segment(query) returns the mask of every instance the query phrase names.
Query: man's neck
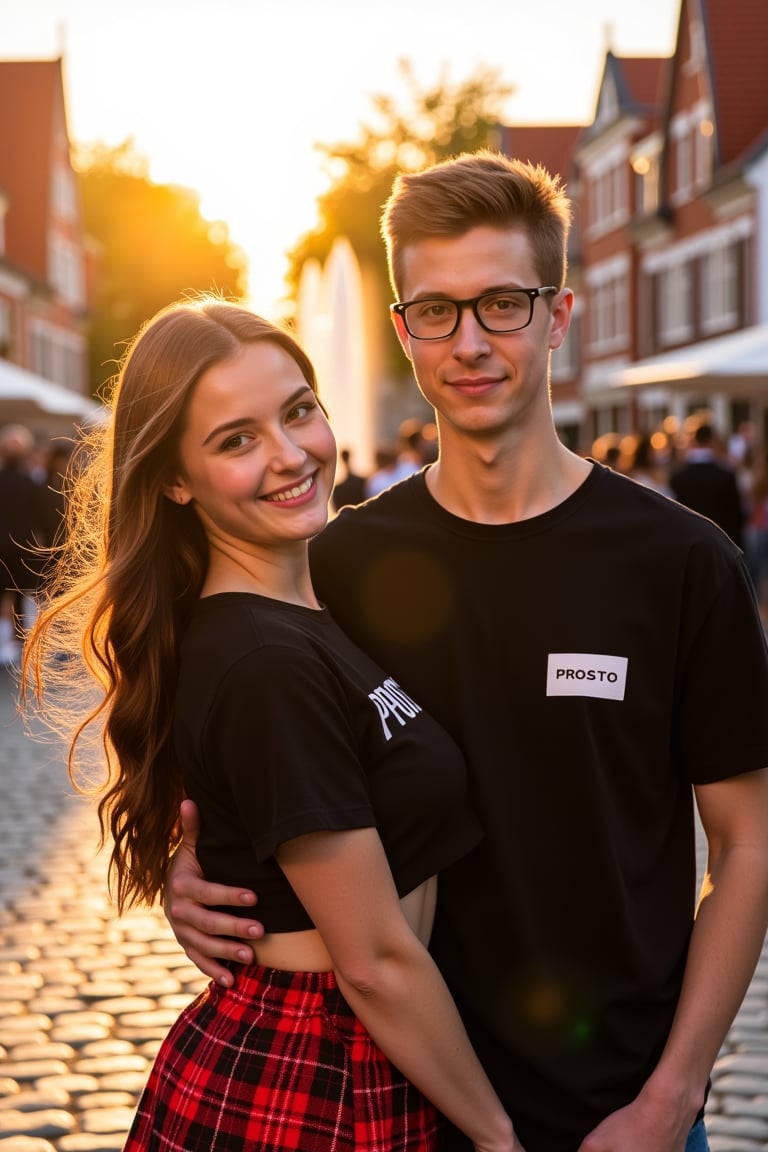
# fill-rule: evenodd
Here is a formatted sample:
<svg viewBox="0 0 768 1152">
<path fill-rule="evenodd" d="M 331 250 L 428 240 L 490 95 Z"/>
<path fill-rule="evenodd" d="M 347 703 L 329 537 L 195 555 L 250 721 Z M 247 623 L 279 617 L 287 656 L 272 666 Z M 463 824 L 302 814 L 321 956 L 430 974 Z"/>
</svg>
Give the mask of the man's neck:
<svg viewBox="0 0 768 1152">
<path fill-rule="evenodd" d="M 558 506 L 582 484 L 591 470 L 591 463 L 574 454 L 559 441 L 553 431 L 552 439 L 514 446 L 507 443 L 481 439 L 455 438 L 449 434 L 441 438 L 440 459 L 427 471 L 426 482 L 431 495 L 446 510 L 464 519 L 486 524 L 510 523 L 529 519 Z"/>
</svg>

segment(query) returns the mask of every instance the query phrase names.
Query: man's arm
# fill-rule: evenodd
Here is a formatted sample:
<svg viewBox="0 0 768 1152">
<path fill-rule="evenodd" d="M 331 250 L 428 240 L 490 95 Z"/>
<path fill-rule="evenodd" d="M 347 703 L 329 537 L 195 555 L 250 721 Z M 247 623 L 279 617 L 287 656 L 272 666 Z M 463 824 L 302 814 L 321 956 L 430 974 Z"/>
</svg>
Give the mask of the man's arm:
<svg viewBox="0 0 768 1152">
<path fill-rule="evenodd" d="M 689 949 L 681 993 L 671 1031 L 658 1065 L 635 1100 L 629 1105 L 606 1118 L 583 1142 L 578 1152 L 683 1152 L 688 1133 L 704 1100 L 707 1081 L 726 1035 L 747 991 L 761 952 L 768 924 L 768 768 L 697 788 L 696 798 L 708 845 L 707 871 L 703 883 Z"/>
<path fill-rule="evenodd" d="M 183 840 L 170 862 L 165 889 L 164 910 L 175 936 L 191 961 L 205 974 L 225 988 L 234 984 L 233 974 L 219 961 L 226 960 L 242 963 L 253 963 L 254 955 L 250 946 L 242 941 L 260 939 L 263 935 L 263 927 L 259 922 L 210 910 L 215 906 L 254 906 L 258 899 L 252 891 L 206 882 L 196 856 L 196 847 L 199 830 L 199 812 L 193 801 L 184 800 L 180 810 Z"/>
</svg>

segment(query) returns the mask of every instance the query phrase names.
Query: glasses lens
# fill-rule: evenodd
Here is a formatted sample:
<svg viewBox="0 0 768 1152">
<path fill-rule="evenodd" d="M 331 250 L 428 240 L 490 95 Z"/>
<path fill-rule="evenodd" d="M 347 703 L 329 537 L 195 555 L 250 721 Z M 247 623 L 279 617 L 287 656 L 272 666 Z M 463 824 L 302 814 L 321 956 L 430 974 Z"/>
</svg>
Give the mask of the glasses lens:
<svg viewBox="0 0 768 1152">
<path fill-rule="evenodd" d="M 527 326 L 532 317 L 533 299 L 525 292 L 513 290 L 487 294 L 479 298 L 477 305 L 478 314 L 483 325 L 490 331 L 502 333 L 512 332 Z"/>
<path fill-rule="evenodd" d="M 456 325 L 457 315 L 457 305 L 449 300 L 436 300 L 422 300 L 409 304 L 405 311 L 405 323 L 412 336 L 423 339 L 435 339 L 443 337 L 451 333 Z"/>
<path fill-rule="evenodd" d="M 475 300 L 476 314 L 486 330 L 497 333 L 509 333 L 526 327 L 532 319 L 534 300 L 527 292 L 510 289 L 481 295 Z M 438 339 L 451 335 L 457 326 L 459 304 L 447 299 L 426 299 L 410 303 L 405 310 L 404 317 L 407 329 L 413 337 L 421 339 Z"/>
</svg>

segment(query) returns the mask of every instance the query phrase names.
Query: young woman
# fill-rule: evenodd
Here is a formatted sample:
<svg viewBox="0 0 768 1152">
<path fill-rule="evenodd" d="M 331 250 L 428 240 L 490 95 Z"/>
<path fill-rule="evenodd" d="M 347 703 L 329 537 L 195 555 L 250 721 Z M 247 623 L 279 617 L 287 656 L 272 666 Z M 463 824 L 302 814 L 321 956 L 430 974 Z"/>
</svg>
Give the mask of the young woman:
<svg viewBox="0 0 768 1152">
<path fill-rule="evenodd" d="M 180 797 L 194 798 L 202 813 L 199 854 L 210 879 L 256 888 L 266 933 L 256 946 L 256 964 L 239 968 L 230 990 L 213 984 L 178 1018 L 159 1053 L 126 1144 L 128 1152 L 260 1149 L 432 1149 L 438 1147 L 441 1111 L 487 1152 L 519 1151 L 510 1122 L 474 1055 L 450 995 L 428 953 L 437 872 L 477 846 L 481 831 L 469 807 L 464 762 L 452 741 L 401 687 L 348 640 L 314 597 L 306 545 L 325 526 L 337 449 L 316 389 L 313 367 L 289 334 L 235 304 L 209 299 L 170 306 L 145 325 L 124 360 L 115 392 L 111 423 L 77 475 L 69 523 L 48 598 L 25 645 L 23 671 L 28 703 L 34 698 L 57 729 L 70 723 L 70 773 L 92 766 L 87 737 L 94 732 L 105 750 L 109 776 L 98 792 L 102 838 L 112 837 L 111 869 L 120 908 L 159 897 L 176 839 Z"/>
</svg>

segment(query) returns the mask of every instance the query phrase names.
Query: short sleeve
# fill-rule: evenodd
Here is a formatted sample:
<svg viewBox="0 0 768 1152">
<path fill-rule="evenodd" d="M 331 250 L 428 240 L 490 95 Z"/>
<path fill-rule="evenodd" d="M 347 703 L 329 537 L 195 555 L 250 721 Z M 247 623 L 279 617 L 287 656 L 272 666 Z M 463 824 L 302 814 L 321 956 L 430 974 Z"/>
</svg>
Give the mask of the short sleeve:
<svg viewBox="0 0 768 1152">
<path fill-rule="evenodd" d="M 751 582 L 739 552 L 728 544 L 713 552 L 711 544 L 699 544 L 690 556 L 677 683 L 677 737 L 685 771 L 692 783 L 709 783 L 768 766 L 768 653 Z"/>
<path fill-rule="evenodd" d="M 279 645 L 269 645 L 256 649 L 237 661 L 223 678 L 204 729 L 204 756 L 231 790 L 236 807 L 248 829 L 256 859 L 264 861 L 286 840 L 314 831 L 376 826 L 366 776 L 357 756 L 353 722 L 344 696 L 329 667 L 311 652 Z"/>
</svg>

